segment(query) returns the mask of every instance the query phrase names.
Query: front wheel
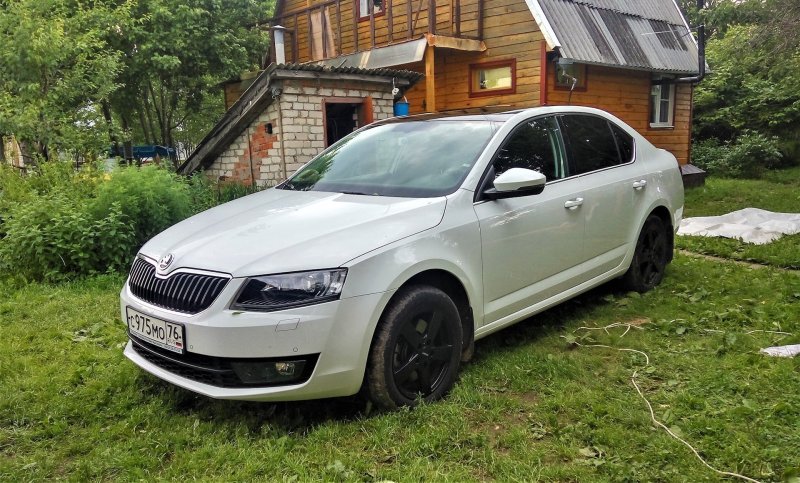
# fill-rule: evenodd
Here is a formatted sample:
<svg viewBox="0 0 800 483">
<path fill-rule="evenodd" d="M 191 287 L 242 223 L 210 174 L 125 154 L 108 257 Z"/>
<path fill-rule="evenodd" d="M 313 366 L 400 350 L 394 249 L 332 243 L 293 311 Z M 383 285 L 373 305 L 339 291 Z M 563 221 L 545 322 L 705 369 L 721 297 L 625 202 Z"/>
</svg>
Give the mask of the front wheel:
<svg viewBox="0 0 800 483">
<path fill-rule="evenodd" d="M 392 409 L 402 406 L 414 406 L 419 400 L 432 401 L 441 398 L 451 389 L 457 377 L 462 349 L 462 328 L 458 309 L 450 297 L 439 289 L 427 286 L 416 286 L 405 290 L 385 311 L 379 324 L 370 354 L 366 380 L 368 393 L 373 402 L 382 407 Z"/>
<path fill-rule="evenodd" d="M 628 289 L 642 293 L 650 290 L 657 286 L 662 281 L 669 258 L 669 242 L 665 224 L 658 216 L 650 215 L 645 222 L 638 239 L 631 265 L 624 276 L 624 283 Z"/>
</svg>

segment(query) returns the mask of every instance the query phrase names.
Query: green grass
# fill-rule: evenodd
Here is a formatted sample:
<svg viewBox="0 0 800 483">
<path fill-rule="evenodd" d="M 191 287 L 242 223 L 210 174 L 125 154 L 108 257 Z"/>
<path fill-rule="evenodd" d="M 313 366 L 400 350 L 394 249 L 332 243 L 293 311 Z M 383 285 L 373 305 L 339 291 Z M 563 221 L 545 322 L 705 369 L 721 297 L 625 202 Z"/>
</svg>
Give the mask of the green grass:
<svg viewBox="0 0 800 483">
<path fill-rule="evenodd" d="M 770 268 L 755 269 L 678 255 L 661 287 L 643 296 L 626 295 L 606 286 L 479 342 L 475 360 L 466 366 L 452 394 L 442 402 L 390 413 L 370 412 L 359 398 L 276 404 L 216 401 L 164 384 L 135 367 L 120 352 L 126 338 L 116 305 L 123 278 L 106 276 L 67 284 L 0 288 L 0 481 L 115 479 L 290 480 L 474 481 L 478 480 L 663 481 L 705 481 L 718 479 L 684 447 L 651 424 L 645 404 L 629 382 L 633 371 L 660 419 L 690 441 L 713 466 L 765 480 L 779 480 L 800 472 L 800 359 L 769 358 L 758 353 L 759 347 L 800 342 L 800 275 Z M 647 351 L 652 365 L 643 368 L 643 357 L 633 353 L 577 346 L 571 341 Z M 578 328 L 636 321 L 642 330 L 586 331 Z M 751 330 L 779 330 L 796 334 L 785 336 Z"/>
<path fill-rule="evenodd" d="M 704 187 L 690 189 L 686 190 L 685 217 L 720 215 L 747 207 L 755 207 L 771 211 L 796 213 L 800 212 L 800 166 L 790 169 L 771 171 L 761 180 L 745 180 L 714 178 L 708 178 Z M 775 242 L 765 245 L 754 245 L 731 239 L 688 236 L 682 236 L 675 239 L 678 248 L 700 253 L 788 268 L 800 269 L 800 234 L 790 236 L 785 236 Z"/>
</svg>

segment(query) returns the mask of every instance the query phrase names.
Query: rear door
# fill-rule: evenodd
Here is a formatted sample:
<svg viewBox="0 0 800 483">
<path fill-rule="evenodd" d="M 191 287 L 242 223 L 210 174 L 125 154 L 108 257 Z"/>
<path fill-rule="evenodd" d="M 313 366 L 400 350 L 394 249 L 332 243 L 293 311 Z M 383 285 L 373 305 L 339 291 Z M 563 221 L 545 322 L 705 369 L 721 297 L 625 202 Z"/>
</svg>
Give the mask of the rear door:
<svg viewBox="0 0 800 483">
<path fill-rule="evenodd" d="M 585 238 L 583 250 L 583 259 L 588 262 L 584 280 L 589 280 L 618 266 L 623 260 L 631 242 L 631 233 L 637 222 L 635 218 L 635 203 L 638 193 L 645 186 L 639 186 L 640 177 L 635 174 L 633 138 L 604 117 L 587 114 L 567 114 L 559 117 L 569 162 L 570 173 L 579 176 L 583 181 L 584 198 L 583 211 L 585 219 Z"/>
<path fill-rule="evenodd" d="M 569 271 L 582 261 L 584 221 L 580 203 L 583 182 L 579 177 L 567 178 L 563 146 L 557 121 L 552 115 L 523 121 L 508 137 L 496 154 L 481 190 L 492 187 L 492 180 L 506 170 L 515 167 L 537 170 L 546 176 L 547 182 L 541 194 L 498 200 L 477 200 L 474 208 L 480 224 L 482 246 L 485 311 L 485 324 L 494 322 L 545 299 L 575 284 L 575 270 Z"/>
</svg>

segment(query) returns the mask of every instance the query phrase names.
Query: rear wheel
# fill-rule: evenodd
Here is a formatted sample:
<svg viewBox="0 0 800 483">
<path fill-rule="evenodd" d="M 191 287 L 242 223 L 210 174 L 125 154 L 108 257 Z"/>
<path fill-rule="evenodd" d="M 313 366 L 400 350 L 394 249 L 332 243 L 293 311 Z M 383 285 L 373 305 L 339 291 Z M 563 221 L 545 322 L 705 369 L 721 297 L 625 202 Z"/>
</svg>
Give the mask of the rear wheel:
<svg viewBox="0 0 800 483">
<path fill-rule="evenodd" d="M 419 400 L 431 401 L 441 398 L 451 389 L 457 377 L 462 349 L 462 333 L 460 317 L 456 306 L 447 294 L 437 288 L 426 286 L 415 286 L 404 291 L 387 309 L 382 316 L 370 354 L 366 382 L 370 398 L 379 406 L 392 409 L 401 406 L 414 406 Z"/>
<path fill-rule="evenodd" d="M 646 292 L 652 289 L 662 281 L 669 258 L 669 250 L 670 246 L 665 224 L 658 216 L 650 215 L 646 220 L 638 239 L 631 265 L 624 277 L 624 282 L 627 288 L 639 292 Z"/>
</svg>

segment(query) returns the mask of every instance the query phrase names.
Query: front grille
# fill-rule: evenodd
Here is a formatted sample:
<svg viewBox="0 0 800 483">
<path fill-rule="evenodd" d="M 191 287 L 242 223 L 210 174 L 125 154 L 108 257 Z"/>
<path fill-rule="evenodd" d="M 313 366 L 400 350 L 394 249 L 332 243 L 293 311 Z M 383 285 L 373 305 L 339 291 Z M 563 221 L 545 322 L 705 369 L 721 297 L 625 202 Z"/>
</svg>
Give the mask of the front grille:
<svg viewBox="0 0 800 483">
<path fill-rule="evenodd" d="M 167 351 L 130 336 L 134 351 L 149 362 L 165 370 L 184 378 L 209 385 L 226 388 L 245 388 L 274 386 L 279 384 L 259 383 L 255 384 L 242 381 L 232 367 L 230 362 L 251 362 L 267 364 L 271 362 L 296 360 L 303 359 L 307 362 L 302 373 L 291 384 L 303 383 L 309 379 L 315 367 L 318 355 L 310 355 L 281 358 L 264 358 L 260 359 L 248 358 L 226 358 L 209 356 L 187 352 L 183 354 L 179 354 Z"/>
<path fill-rule="evenodd" d="M 142 259 L 137 257 L 130 272 L 129 285 L 131 292 L 137 297 L 156 306 L 188 314 L 195 314 L 209 307 L 224 288 L 229 278 L 202 274 L 188 273 L 177 273 L 163 279 L 156 277 L 156 269 L 154 265 Z"/>
</svg>

